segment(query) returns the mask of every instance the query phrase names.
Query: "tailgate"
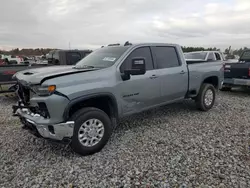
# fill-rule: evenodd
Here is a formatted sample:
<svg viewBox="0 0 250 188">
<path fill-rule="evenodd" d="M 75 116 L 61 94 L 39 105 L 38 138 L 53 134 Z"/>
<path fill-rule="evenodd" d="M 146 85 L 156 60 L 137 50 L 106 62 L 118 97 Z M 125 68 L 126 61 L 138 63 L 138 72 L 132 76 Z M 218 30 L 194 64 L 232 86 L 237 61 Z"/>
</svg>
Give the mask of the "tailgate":
<svg viewBox="0 0 250 188">
<path fill-rule="evenodd" d="M 249 72 L 250 64 L 250 63 L 226 63 L 224 69 L 224 77 L 227 78 L 241 78 L 246 79 L 250 78 Z"/>
</svg>

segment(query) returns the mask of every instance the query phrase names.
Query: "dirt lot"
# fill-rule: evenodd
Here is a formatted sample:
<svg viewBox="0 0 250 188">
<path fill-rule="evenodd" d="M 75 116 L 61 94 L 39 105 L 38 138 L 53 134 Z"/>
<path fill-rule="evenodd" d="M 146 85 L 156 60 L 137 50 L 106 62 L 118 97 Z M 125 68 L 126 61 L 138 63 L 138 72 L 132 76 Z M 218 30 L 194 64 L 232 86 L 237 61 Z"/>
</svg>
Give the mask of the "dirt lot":
<svg viewBox="0 0 250 188">
<path fill-rule="evenodd" d="M 234 92 L 220 92 L 215 108 L 206 113 L 197 111 L 192 101 L 172 105 L 149 111 L 123 120 L 113 135 L 111 140 L 101 152 L 91 156 L 82 157 L 72 152 L 70 147 L 36 138 L 20 128 L 20 124 L 17 118 L 11 117 L 11 105 L 15 102 L 15 98 L 0 97 L 0 187 L 109 187 L 234 187 L 250 187 L 250 95 L 246 92 L 236 91 Z"/>
</svg>

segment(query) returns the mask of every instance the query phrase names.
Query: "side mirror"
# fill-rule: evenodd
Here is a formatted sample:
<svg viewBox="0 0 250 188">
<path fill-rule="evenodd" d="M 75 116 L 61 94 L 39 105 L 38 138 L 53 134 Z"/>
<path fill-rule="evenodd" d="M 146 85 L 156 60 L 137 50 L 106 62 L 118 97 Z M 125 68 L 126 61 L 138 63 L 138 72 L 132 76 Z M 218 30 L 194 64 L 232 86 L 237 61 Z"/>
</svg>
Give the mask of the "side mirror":
<svg viewBox="0 0 250 188">
<path fill-rule="evenodd" d="M 145 58 L 141 58 L 137 57 L 139 58 L 133 58 L 132 61 L 132 69 L 130 70 L 130 74 L 133 75 L 142 75 L 146 73 L 146 67 Z"/>
<path fill-rule="evenodd" d="M 137 58 L 133 58 L 131 62 L 131 69 L 125 69 L 123 74 L 122 75 L 122 79 L 124 80 L 128 80 L 130 79 L 130 75 L 144 75 L 146 72 L 146 67 L 145 58 L 141 57 L 135 57 Z"/>
</svg>

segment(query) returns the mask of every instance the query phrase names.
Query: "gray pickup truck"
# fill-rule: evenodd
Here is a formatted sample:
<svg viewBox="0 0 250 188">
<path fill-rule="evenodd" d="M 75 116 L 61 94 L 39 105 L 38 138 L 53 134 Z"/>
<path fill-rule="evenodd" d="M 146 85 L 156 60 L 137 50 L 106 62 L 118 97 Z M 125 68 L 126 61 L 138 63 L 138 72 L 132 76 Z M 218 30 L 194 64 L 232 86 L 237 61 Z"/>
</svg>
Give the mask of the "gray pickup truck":
<svg viewBox="0 0 250 188">
<path fill-rule="evenodd" d="M 217 91 L 221 88 L 223 81 L 223 63 L 219 61 L 198 64 L 187 65 L 180 45 L 173 44 L 143 43 L 104 47 L 96 50 L 80 61 L 75 66 L 69 67 L 49 67 L 23 71 L 14 75 L 18 82 L 18 86 L 17 93 L 20 99 L 17 104 L 13 106 L 13 115 L 18 116 L 24 126 L 36 135 L 49 139 L 69 142 L 74 151 L 82 155 L 88 155 L 99 151 L 105 146 L 109 139 L 120 118 L 160 106 L 190 98 L 196 102 L 198 109 L 203 111 L 207 111 L 213 107 Z"/>
</svg>

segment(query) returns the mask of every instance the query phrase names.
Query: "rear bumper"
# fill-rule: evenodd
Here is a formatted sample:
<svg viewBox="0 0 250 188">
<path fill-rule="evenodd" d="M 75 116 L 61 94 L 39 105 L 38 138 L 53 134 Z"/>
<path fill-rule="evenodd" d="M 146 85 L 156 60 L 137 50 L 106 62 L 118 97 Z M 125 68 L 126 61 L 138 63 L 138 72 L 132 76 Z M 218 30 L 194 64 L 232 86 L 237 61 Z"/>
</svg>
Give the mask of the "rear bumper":
<svg viewBox="0 0 250 188">
<path fill-rule="evenodd" d="M 50 139 L 55 140 L 62 141 L 66 139 L 70 139 L 73 135 L 74 125 L 74 121 L 68 121 L 63 123 L 53 124 L 42 124 L 37 122 L 43 122 L 45 118 L 38 114 L 36 114 L 32 113 L 29 109 L 29 107 L 25 107 L 22 105 L 14 105 L 13 108 L 13 115 L 19 117 L 21 122 L 27 127 L 34 133 L 39 136 Z"/>
<path fill-rule="evenodd" d="M 225 78 L 223 84 L 224 85 L 229 85 L 244 86 L 250 86 L 250 79 L 244 79 L 230 78 Z"/>
</svg>

